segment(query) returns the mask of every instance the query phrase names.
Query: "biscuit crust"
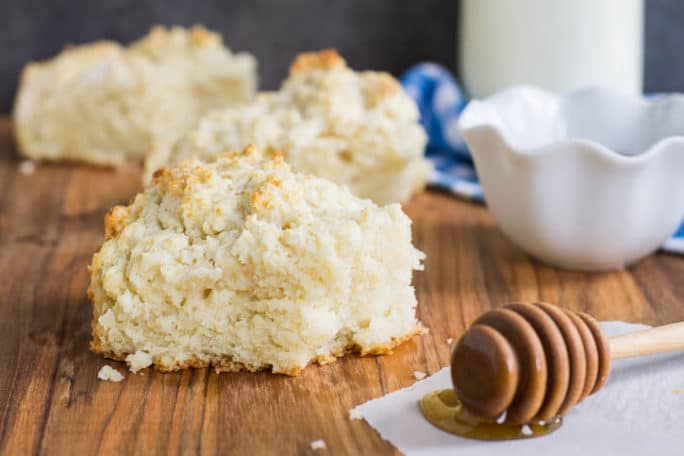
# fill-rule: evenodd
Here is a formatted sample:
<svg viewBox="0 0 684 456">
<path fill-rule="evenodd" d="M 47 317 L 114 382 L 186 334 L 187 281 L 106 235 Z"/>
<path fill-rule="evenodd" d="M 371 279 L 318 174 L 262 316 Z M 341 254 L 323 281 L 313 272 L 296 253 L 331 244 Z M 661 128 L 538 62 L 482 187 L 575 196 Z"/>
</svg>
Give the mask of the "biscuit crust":
<svg viewBox="0 0 684 456">
<path fill-rule="evenodd" d="M 235 362 L 231 356 L 225 356 L 209 360 L 193 357 L 182 362 L 173 363 L 153 362 L 153 368 L 158 372 L 171 372 L 191 368 L 212 368 L 218 373 L 240 372 L 241 371 L 252 372 L 269 371 L 275 374 L 280 374 L 290 376 L 296 376 L 301 373 L 303 369 L 313 364 L 322 365 L 333 363 L 339 358 L 350 355 L 356 355 L 361 357 L 391 355 L 393 350 L 424 331 L 422 325 L 417 325 L 414 331 L 403 336 L 394 338 L 388 343 L 371 347 L 365 351 L 356 345 L 352 345 L 328 354 L 315 356 L 310 363 L 302 367 L 295 367 L 278 370 L 274 370 L 272 365 L 268 364 L 256 365 L 251 365 L 240 362 Z M 129 353 L 117 353 L 102 349 L 102 343 L 94 334 L 90 344 L 90 349 L 95 353 L 112 360 L 124 362 Z"/>
</svg>

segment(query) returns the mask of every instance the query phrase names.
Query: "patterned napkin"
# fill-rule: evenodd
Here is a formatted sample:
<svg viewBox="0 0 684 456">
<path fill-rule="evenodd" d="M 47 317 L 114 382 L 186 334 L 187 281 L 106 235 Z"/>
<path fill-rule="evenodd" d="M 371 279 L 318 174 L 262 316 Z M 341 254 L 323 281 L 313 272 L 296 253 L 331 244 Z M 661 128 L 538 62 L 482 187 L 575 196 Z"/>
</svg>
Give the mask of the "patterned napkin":
<svg viewBox="0 0 684 456">
<path fill-rule="evenodd" d="M 413 67 L 403 74 L 400 79 L 404 89 L 416 102 L 419 108 L 422 123 L 429 137 L 426 155 L 434 163 L 435 169 L 430 179 L 430 184 L 458 196 L 484 203 L 483 193 L 466 145 L 458 130 L 458 118 L 468 101 L 458 83 L 447 69 L 434 63 L 422 63 Z M 676 234 L 662 245 L 661 250 L 684 254 L 684 222 Z"/>
</svg>

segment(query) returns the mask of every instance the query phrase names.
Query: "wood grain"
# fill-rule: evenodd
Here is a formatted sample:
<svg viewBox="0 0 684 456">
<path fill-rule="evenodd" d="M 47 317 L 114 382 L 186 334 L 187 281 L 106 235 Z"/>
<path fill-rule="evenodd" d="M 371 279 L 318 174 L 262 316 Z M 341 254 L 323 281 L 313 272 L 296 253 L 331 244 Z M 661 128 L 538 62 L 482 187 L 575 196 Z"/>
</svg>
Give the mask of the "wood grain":
<svg viewBox="0 0 684 456">
<path fill-rule="evenodd" d="M 128 373 L 122 383 L 97 381 L 97 372 L 107 361 L 88 351 L 91 308 L 85 293 L 88 277 L 86 267 L 103 238 L 101 217 L 114 204 L 127 202 L 139 189 L 138 169 L 104 170 L 81 166 L 41 165 L 32 176 L 20 175 L 7 119 L 0 119 L 0 436 L 0 454 L 218 454 L 311 454 L 310 441 L 325 439 L 329 454 L 392 454 L 395 449 L 364 422 L 348 420 L 348 410 L 358 404 L 415 382 L 413 371 L 433 372 L 448 364 L 450 349 L 446 338 L 455 338 L 481 312 L 514 300 L 543 300 L 591 313 L 600 319 L 620 319 L 657 325 L 684 319 L 684 258 L 659 253 L 624 271 L 597 274 L 563 271 L 541 265 L 507 242 L 495 227 L 485 208 L 435 192 L 420 194 L 405 208 L 414 221 L 415 243 L 426 253 L 425 272 L 415 275 L 420 317 L 431 331 L 405 344 L 389 357 L 346 358 L 328 366 L 307 368 L 299 377 L 291 378 L 266 374 L 220 374 L 202 368 L 164 375 L 147 369 L 141 376 Z M 123 364 L 109 362 L 123 373 Z"/>
</svg>

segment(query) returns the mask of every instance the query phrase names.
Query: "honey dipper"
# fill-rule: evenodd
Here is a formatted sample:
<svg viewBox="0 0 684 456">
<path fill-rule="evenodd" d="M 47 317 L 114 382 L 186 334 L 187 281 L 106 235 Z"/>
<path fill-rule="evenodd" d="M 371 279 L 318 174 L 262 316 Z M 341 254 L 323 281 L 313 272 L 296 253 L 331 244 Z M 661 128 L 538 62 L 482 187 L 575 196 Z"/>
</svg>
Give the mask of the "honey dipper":
<svg viewBox="0 0 684 456">
<path fill-rule="evenodd" d="M 544 422 L 562 415 L 589 395 L 598 391 L 606 382 L 610 373 L 611 359 L 616 359 L 684 349 L 684 322 L 676 323 L 608 339 L 603 333 L 595 319 L 586 313 L 571 311 L 546 303 L 516 303 L 484 313 L 476 320 L 461 337 L 454 349 L 451 360 L 451 374 L 456 396 L 467 411 L 484 419 L 495 420 L 505 412 L 505 421 L 509 424 L 524 424 L 533 421 Z"/>
</svg>

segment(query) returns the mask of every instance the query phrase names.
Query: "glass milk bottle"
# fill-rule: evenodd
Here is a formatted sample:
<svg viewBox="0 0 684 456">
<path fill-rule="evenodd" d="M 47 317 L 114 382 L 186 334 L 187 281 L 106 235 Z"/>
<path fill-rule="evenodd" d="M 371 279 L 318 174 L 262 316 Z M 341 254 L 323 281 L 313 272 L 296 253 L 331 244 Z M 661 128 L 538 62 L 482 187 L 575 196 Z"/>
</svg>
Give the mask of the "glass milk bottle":
<svg viewBox="0 0 684 456">
<path fill-rule="evenodd" d="M 590 86 L 609 86 L 633 93 L 640 93 L 642 89 L 644 0 L 462 0 L 459 46 L 459 71 L 466 89 L 472 97 L 485 97 L 507 86 L 522 84 L 535 85 L 552 91 L 563 92 Z"/>
</svg>

